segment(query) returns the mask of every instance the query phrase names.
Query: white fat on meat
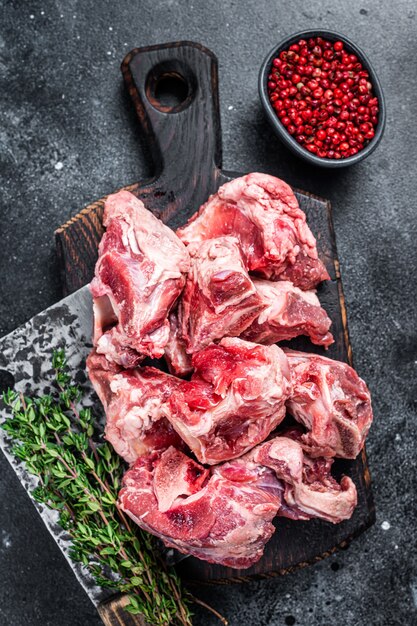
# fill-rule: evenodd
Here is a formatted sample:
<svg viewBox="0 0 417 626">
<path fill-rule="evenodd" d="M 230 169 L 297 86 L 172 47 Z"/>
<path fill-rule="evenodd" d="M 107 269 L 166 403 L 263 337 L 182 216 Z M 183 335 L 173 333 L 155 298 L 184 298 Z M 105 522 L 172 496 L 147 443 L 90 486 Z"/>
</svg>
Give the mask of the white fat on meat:
<svg viewBox="0 0 417 626">
<path fill-rule="evenodd" d="M 94 346 L 110 360 L 127 367 L 135 367 L 145 356 L 156 357 L 162 356 L 169 337 L 168 315 L 182 290 L 189 267 L 189 256 L 185 247 L 173 231 L 146 209 L 141 201 L 128 191 L 123 190 L 108 197 L 105 203 L 104 222 L 106 229 L 99 246 L 99 256 L 95 270 L 95 276 L 90 286 L 94 300 L 95 323 L 94 328 Z"/>
<path fill-rule="evenodd" d="M 330 359 L 316 354 L 306 353 L 285 349 L 291 370 L 293 390 L 287 402 L 288 411 L 308 430 L 302 437 L 302 444 L 311 456 L 339 457 L 352 459 L 356 457 L 362 449 L 373 419 L 370 393 L 365 383 L 348 364 Z"/>
<path fill-rule="evenodd" d="M 285 355 L 278 346 L 262 346 L 234 338 L 224 338 L 217 344 L 213 344 L 193 355 L 192 363 L 194 370 L 190 381 L 181 381 L 175 393 L 170 396 L 166 416 L 174 428 L 192 450 L 200 462 L 211 464 L 238 457 L 266 438 L 269 434 L 285 418 L 285 403 L 291 392 L 290 372 Z"/>
<path fill-rule="evenodd" d="M 190 249 L 199 242 L 218 237 L 231 235 L 238 238 L 239 242 L 248 270 L 270 280 L 287 280 L 304 290 L 312 289 L 321 281 L 329 279 L 329 275 L 325 267 L 318 257 L 316 241 L 307 224 L 304 212 L 299 208 L 297 200 L 291 188 L 284 181 L 266 174 L 252 173 L 226 183 L 193 215 L 185 226 L 177 230 L 178 235 Z"/>
<path fill-rule="evenodd" d="M 245 330 L 264 308 L 252 280 L 245 267 L 238 240 L 233 237 L 220 237 L 212 240 L 205 241 L 195 246 L 191 258 L 191 266 L 183 293 L 178 303 L 178 318 L 179 326 L 178 335 L 184 343 L 187 353 L 192 354 L 208 345 L 212 342 L 226 336 L 238 336 Z"/>
<path fill-rule="evenodd" d="M 266 307 L 242 334 L 242 338 L 255 342 L 269 345 L 278 342 L 291 339 L 301 335 L 308 335 L 313 343 L 327 347 L 334 342 L 333 336 L 329 331 L 332 322 L 320 304 L 318 297 L 314 291 L 302 291 L 288 281 L 279 281 L 275 282 L 254 278 L 253 282 L 259 296 Z"/>
</svg>

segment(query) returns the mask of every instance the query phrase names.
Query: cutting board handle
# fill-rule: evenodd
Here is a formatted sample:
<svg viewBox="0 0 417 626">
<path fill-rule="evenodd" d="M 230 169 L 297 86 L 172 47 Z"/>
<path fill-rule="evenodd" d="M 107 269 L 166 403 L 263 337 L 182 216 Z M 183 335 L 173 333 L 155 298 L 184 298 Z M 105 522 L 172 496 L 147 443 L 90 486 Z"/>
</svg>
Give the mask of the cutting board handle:
<svg viewBox="0 0 417 626">
<path fill-rule="evenodd" d="M 147 207 L 155 211 L 167 222 L 174 211 L 181 214 L 178 197 L 186 210 L 190 205 L 190 213 L 197 209 L 217 187 L 215 183 L 219 175 L 222 157 L 218 85 L 218 63 L 215 55 L 200 44 L 185 41 L 135 49 L 128 54 L 122 64 L 123 75 L 136 109 L 145 139 L 149 146 L 154 163 L 155 172 L 152 180 L 143 190 L 143 183 L 137 195 L 143 199 Z M 184 196 L 184 189 L 190 190 Z"/>
</svg>

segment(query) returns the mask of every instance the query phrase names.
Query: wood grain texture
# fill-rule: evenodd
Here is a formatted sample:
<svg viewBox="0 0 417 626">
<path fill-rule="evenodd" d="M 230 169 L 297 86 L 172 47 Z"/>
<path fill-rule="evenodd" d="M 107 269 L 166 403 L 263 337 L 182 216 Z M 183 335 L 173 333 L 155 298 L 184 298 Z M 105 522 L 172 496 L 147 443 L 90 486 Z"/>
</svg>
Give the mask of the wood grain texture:
<svg viewBox="0 0 417 626">
<path fill-rule="evenodd" d="M 123 60 L 122 69 L 127 87 L 135 105 L 141 127 L 154 158 L 155 174 L 151 180 L 125 187 L 144 201 L 146 206 L 174 228 L 184 223 L 221 184 L 241 174 L 221 170 L 221 137 L 218 98 L 217 60 L 213 54 L 201 46 L 186 41 L 134 50 Z M 375 514 L 365 451 L 354 462 L 338 460 L 334 464 L 336 474 L 346 473 L 353 478 L 358 490 L 358 505 L 351 519 L 337 525 L 317 520 L 302 522 L 280 519 L 276 521 L 276 532 L 266 547 L 264 557 L 248 570 L 240 571 L 211 564 L 189 557 L 178 563 L 177 569 L 186 580 L 198 582 L 231 582 L 247 580 L 253 577 L 267 577 L 287 572 L 314 562 L 330 554 L 338 547 L 342 547 L 373 523 Z M 301 191 L 295 191 L 300 205 L 306 213 L 309 225 L 317 238 L 319 253 L 332 279 L 319 287 L 319 297 L 332 320 L 335 342 L 326 353 L 329 357 L 352 363 L 345 306 L 330 205 L 327 201 Z M 92 279 L 97 253 L 97 247 L 103 231 L 101 221 L 104 198 L 90 205 L 56 232 L 56 243 L 61 262 L 64 291 L 69 294 Z M 161 107 L 155 99 L 155 86 L 166 73 L 172 76 L 181 75 L 188 85 L 187 97 L 183 103 L 175 108 Z M 325 353 L 302 337 L 289 343 L 295 348 Z"/>
<path fill-rule="evenodd" d="M 110 600 L 100 604 L 98 608 L 98 612 L 105 626 L 151 626 L 139 615 L 133 615 L 127 612 L 124 607 L 129 603 L 129 599 L 127 595 L 118 595 Z"/>
</svg>

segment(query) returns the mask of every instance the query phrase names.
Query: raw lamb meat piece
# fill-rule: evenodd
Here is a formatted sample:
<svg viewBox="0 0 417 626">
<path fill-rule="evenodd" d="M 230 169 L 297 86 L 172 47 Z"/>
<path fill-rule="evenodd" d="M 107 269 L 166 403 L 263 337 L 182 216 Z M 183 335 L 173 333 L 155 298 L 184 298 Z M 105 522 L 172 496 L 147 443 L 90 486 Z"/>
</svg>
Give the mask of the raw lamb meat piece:
<svg viewBox="0 0 417 626">
<path fill-rule="evenodd" d="M 180 294 L 185 283 L 185 275 L 189 268 L 189 255 L 184 245 L 172 231 L 144 207 L 143 203 L 127 191 L 121 191 L 108 197 L 105 204 L 104 217 L 105 232 L 99 246 L 99 255 L 91 288 L 94 299 L 95 328 L 94 341 L 98 352 L 126 367 L 133 367 L 141 361 L 144 355 L 155 357 L 162 356 L 169 337 L 168 314 Z"/>
<path fill-rule="evenodd" d="M 291 281 L 295 285 L 304 290 L 312 289 L 321 281 L 329 279 L 328 272 L 318 257 L 315 239 L 306 222 L 306 216 L 300 208 L 292 190 L 285 182 L 272 176 L 258 173 L 252 173 L 223 185 L 177 233 L 184 243 L 188 245 L 225 235 L 232 235 L 238 237 L 248 269 L 267 279 Z"/>
<path fill-rule="evenodd" d="M 115 375 L 119 374 L 122 370 L 121 366 L 114 362 L 107 360 L 105 356 L 97 353 L 96 349 L 94 347 L 86 359 L 86 367 L 89 378 L 104 408 L 108 406 L 112 399 L 113 393 L 110 387 L 111 381 Z"/>
<path fill-rule="evenodd" d="M 261 558 L 266 543 L 275 530 L 271 522 L 280 507 L 280 492 L 272 493 L 258 487 L 251 472 L 241 472 L 230 479 L 218 473 L 211 475 L 208 470 L 172 447 L 162 453 L 155 453 L 139 458 L 125 476 L 119 498 L 119 505 L 141 528 L 161 538 L 167 546 L 208 561 L 235 568 L 247 568 Z"/>
<path fill-rule="evenodd" d="M 357 501 L 356 488 L 350 478 L 344 476 L 339 485 L 330 474 L 331 459 L 309 459 L 290 432 L 260 445 L 241 458 L 207 469 L 172 447 L 163 452 L 155 452 L 138 459 L 124 477 L 122 490 L 119 495 L 119 505 L 141 528 L 161 538 L 167 546 L 211 562 L 242 569 L 249 567 L 261 557 L 266 543 L 275 531 L 271 521 L 277 514 L 294 520 L 318 518 L 337 523 L 351 516 Z"/>
<path fill-rule="evenodd" d="M 214 464 L 240 456 L 265 439 L 269 434 L 285 417 L 285 403 L 291 392 L 290 375 L 285 355 L 277 345 L 263 346 L 250 343 L 237 338 L 225 338 L 218 345 L 213 344 L 192 356 L 194 371 L 190 381 L 182 381 L 169 401 L 169 410 L 165 415 L 201 463 Z"/>
<path fill-rule="evenodd" d="M 115 364 L 111 364 L 104 355 L 99 355 L 94 348 L 87 360 L 87 368 L 90 379 L 103 405 L 106 415 L 105 437 L 113 446 L 117 453 L 130 463 L 141 455 L 154 450 L 161 450 L 173 445 L 179 448 L 184 448 L 183 442 L 164 415 L 164 405 L 177 386 L 177 379 L 151 366 L 124 371 Z"/>
<path fill-rule="evenodd" d="M 308 335 L 314 344 L 328 346 L 334 342 L 333 336 L 329 331 L 332 322 L 321 305 L 314 291 L 303 291 L 294 286 L 291 282 L 285 281 L 272 282 L 260 279 L 253 279 L 258 294 L 267 306 L 259 315 L 257 319 L 242 333 L 241 337 L 250 341 L 263 344 L 270 344 L 285 340 L 289 340 L 300 335 Z"/>
<path fill-rule="evenodd" d="M 185 377 L 191 373 L 193 369 L 190 355 L 186 353 L 185 343 L 179 332 L 179 325 L 177 312 L 171 312 L 169 317 L 170 329 L 168 342 L 165 348 L 165 359 L 168 365 L 170 373 L 180 377 Z"/>
<path fill-rule="evenodd" d="M 330 470 L 333 460 L 322 458 L 312 458 L 304 452 L 302 447 L 298 441 L 296 431 L 290 430 L 258 446 L 241 460 L 246 463 L 246 456 L 254 462 L 273 470 L 277 478 L 284 483 L 283 487 L 282 502 L 278 515 L 292 519 L 307 520 L 313 518 L 318 518 L 337 523 L 350 518 L 357 503 L 357 493 L 355 485 L 350 478 L 346 476 L 342 477 L 340 484 L 332 477 Z"/>
<path fill-rule="evenodd" d="M 228 336 L 237 336 L 248 327 L 264 307 L 252 281 L 244 265 L 237 239 L 233 237 L 219 237 L 220 238 L 205 241 L 195 249 L 191 261 L 191 267 L 178 308 L 178 315 L 181 335 L 185 343 L 187 353 L 192 354 L 210 344 L 213 340 Z"/>
<path fill-rule="evenodd" d="M 93 341 L 98 351 L 106 357 L 108 361 L 118 364 L 127 369 L 137 367 L 143 360 L 146 356 L 128 345 L 129 341 L 121 328 L 117 325 L 100 334 L 97 342 Z M 93 305 L 94 317 L 97 313 L 97 304 L 95 301 Z M 156 334 L 153 337 L 156 346 Z M 95 321 L 94 325 L 95 329 L 97 325 Z"/>
<path fill-rule="evenodd" d="M 298 421 L 304 425 L 308 432 L 302 436 L 302 445 L 312 457 L 322 456 L 354 459 L 362 449 L 373 419 L 370 394 L 366 384 L 348 364 L 314 354 L 306 353 L 284 349 L 290 365 L 293 388 L 291 396 L 287 403 L 288 410 Z"/>
</svg>

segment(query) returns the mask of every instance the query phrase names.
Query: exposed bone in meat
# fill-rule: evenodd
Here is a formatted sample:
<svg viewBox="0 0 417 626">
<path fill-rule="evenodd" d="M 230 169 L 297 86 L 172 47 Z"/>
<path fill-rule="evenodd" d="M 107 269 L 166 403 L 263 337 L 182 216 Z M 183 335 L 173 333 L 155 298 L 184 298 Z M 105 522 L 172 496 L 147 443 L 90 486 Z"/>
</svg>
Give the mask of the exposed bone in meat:
<svg viewBox="0 0 417 626">
<path fill-rule="evenodd" d="M 308 431 L 302 438 L 303 447 L 313 456 L 339 457 L 353 459 L 358 455 L 363 446 L 373 418 L 370 394 L 365 383 L 349 365 L 314 354 L 294 351 L 285 349 L 291 369 L 293 388 L 291 396 L 287 403 L 288 410 Z"/>
<path fill-rule="evenodd" d="M 285 182 L 272 176 L 258 173 L 252 173 L 223 185 L 177 233 L 187 245 L 225 235 L 237 236 L 246 261 L 247 268 L 265 278 L 273 280 L 287 280 L 304 290 L 312 289 L 320 282 L 329 278 L 328 272 L 318 257 L 315 239 L 306 222 L 306 216 L 300 208 L 292 190 Z"/>
<path fill-rule="evenodd" d="M 184 443 L 164 416 L 164 406 L 178 384 L 179 380 L 152 367 L 144 367 L 125 371 L 114 364 L 110 364 L 106 357 L 93 350 L 87 360 L 87 368 L 90 379 L 103 405 L 106 415 L 105 437 L 127 462 L 131 462 L 140 456 L 150 451 L 164 449 L 172 445 L 185 449 Z"/>
<path fill-rule="evenodd" d="M 123 481 L 123 488 L 119 495 L 119 505 L 140 527 L 161 538 L 167 546 L 208 561 L 236 568 L 247 568 L 261 557 L 266 543 L 274 531 L 271 521 L 278 511 L 280 504 L 280 493 L 273 494 L 258 487 L 249 471 L 235 480 L 226 478 L 219 473 L 210 476 L 208 471 L 173 447 L 162 453 L 156 453 L 140 458 L 126 474 Z"/>
<path fill-rule="evenodd" d="M 279 281 L 275 282 L 254 278 L 253 282 L 262 301 L 267 307 L 261 312 L 256 320 L 242 333 L 241 337 L 250 341 L 263 344 L 270 344 L 285 340 L 289 340 L 300 335 L 308 335 L 313 343 L 327 347 L 334 342 L 333 336 L 329 331 L 331 321 L 326 312 L 321 306 L 316 294 L 312 291 L 302 291 L 288 281 Z"/>
<path fill-rule="evenodd" d="M 290 430 L 281 435 L 256 447 L 248 456 L 256 463 L 274 470 L 276 477 L 285 483 L 281 506 L 278 515 L 295 519 L 305 519 L 318 518 L 337 523 L 350 518 L 357 503 L 357 494 L 355 485 L 350 478 L 345 475 L 338 484 L 329 471 L 334 460 L 322 458 L 312 458 L 303 451 L 302 447 Z"/>
<path fill-rule="evenodd" d="M 315 343 L 326 347 L 333 342 L 329 319 L 312 289 L 329 275 L 317 255 L 316 242 L 290 188 L 279 179 L 261 174 L 250 174 L 222 186 L 178 234 L 184 243 L 155 217 L 132 194 L 123 191 L 107 198 L 104 220 L 107 230 L 100 245 L 95 277 L 91 285 L 94 301 L 94 346 L 87 362 L 90 378 L 104 406 L 107 418 L 105 434 L 118 453 L 131 464 L 119 496 L 119 505 L 143 528 L 161 538 L 166 545 L 209 561 L 236 568 L 247 568 L 258 560 L 274 530 L 271 520 L 277 515 L 296 520 L 321 519 L 337 523 L 351 516 L 357 501 L 356 487 L 348 476 L 337 481 L 331 476 L 332 456 L 355 458 L 361 449 L 373 417 L 367 386 L 348 365 L 316 355 L 281 349 L 273 343 L 305 334 Z M 158 358 L 164 354 L 173 376 L 151 367 L 136 367 L 147 356 Z M 270 435 L 285 417 L 286 407 L 302 425 Z M 187 444 L 199 462 L 186 456 Z M 190 381 L 176 377 L 192 375 Z"/>
<path fill-rule="evenodd" d="M 189 268 L 189 255 L 183 244 L 173 232 L 144 207 L 143 203 L 127 191 L 121 191 L 108 197 L 105 204 L 104 223 L 106 230 L 99 247 L 99 256 L 91 289 L 94 299 L 95 323 L 94 342 L 99 352 L 126 367 L 134 367 L 145 356 L 162 357 L 169 335 L 168 314 L 181 292 L 185 282 L 185 275 Z"/>
<path fill-rule="evenodd" d="M 275 515 L 305 520 L 319 518 L 335 523 L 350 517 L 356 504 L 356 488 L 349 478 L 343 476 L 340 485 L 330 476 L 331 460 L 308 458 L 289 432 L 289 436 L 278 437 L 256 447 L 246 455 L 208 470 L 173 448 L 141 457 L 125 475 L 119 498 L 119 505 L 140 527 L 161 538 L 167 546 L 208 561 L 242 569 L 249 567 L 261 557 L 266 543 L 274 532 L 271 521 Z"/>
<path fill-rule="evenodd" d="M 178 306 L 178 316 L 181 335 L 185 342 L 187 353 L 192 354 L 208 345 L 214 340 L 227 336 L 239 336 L 259 314 L 264 307 L 244 264 L 238 242 L 234 237 L 220 237 L 216 239 L 206 241 L 195 247 L 191 262 L 191 267 L 184 290 Z"/>
<path fill-rule="evenodd" d="M 190 381 L 182 381 L 169 400 L 169 409 L 166 416 L 200 461 L 204 463 L 213 464 L 239 456 L 266 438 L 271 431 L 282 421 L 285 415 L 285 403 L 291 392 L 290 374 L 284 353 L 278 346 L 262 346 L 250 343 L 237 338 L 225 338 L 217 345 L 213 344 L 193 355 L 192 363 L 195 369 Z"/>
</svg>

